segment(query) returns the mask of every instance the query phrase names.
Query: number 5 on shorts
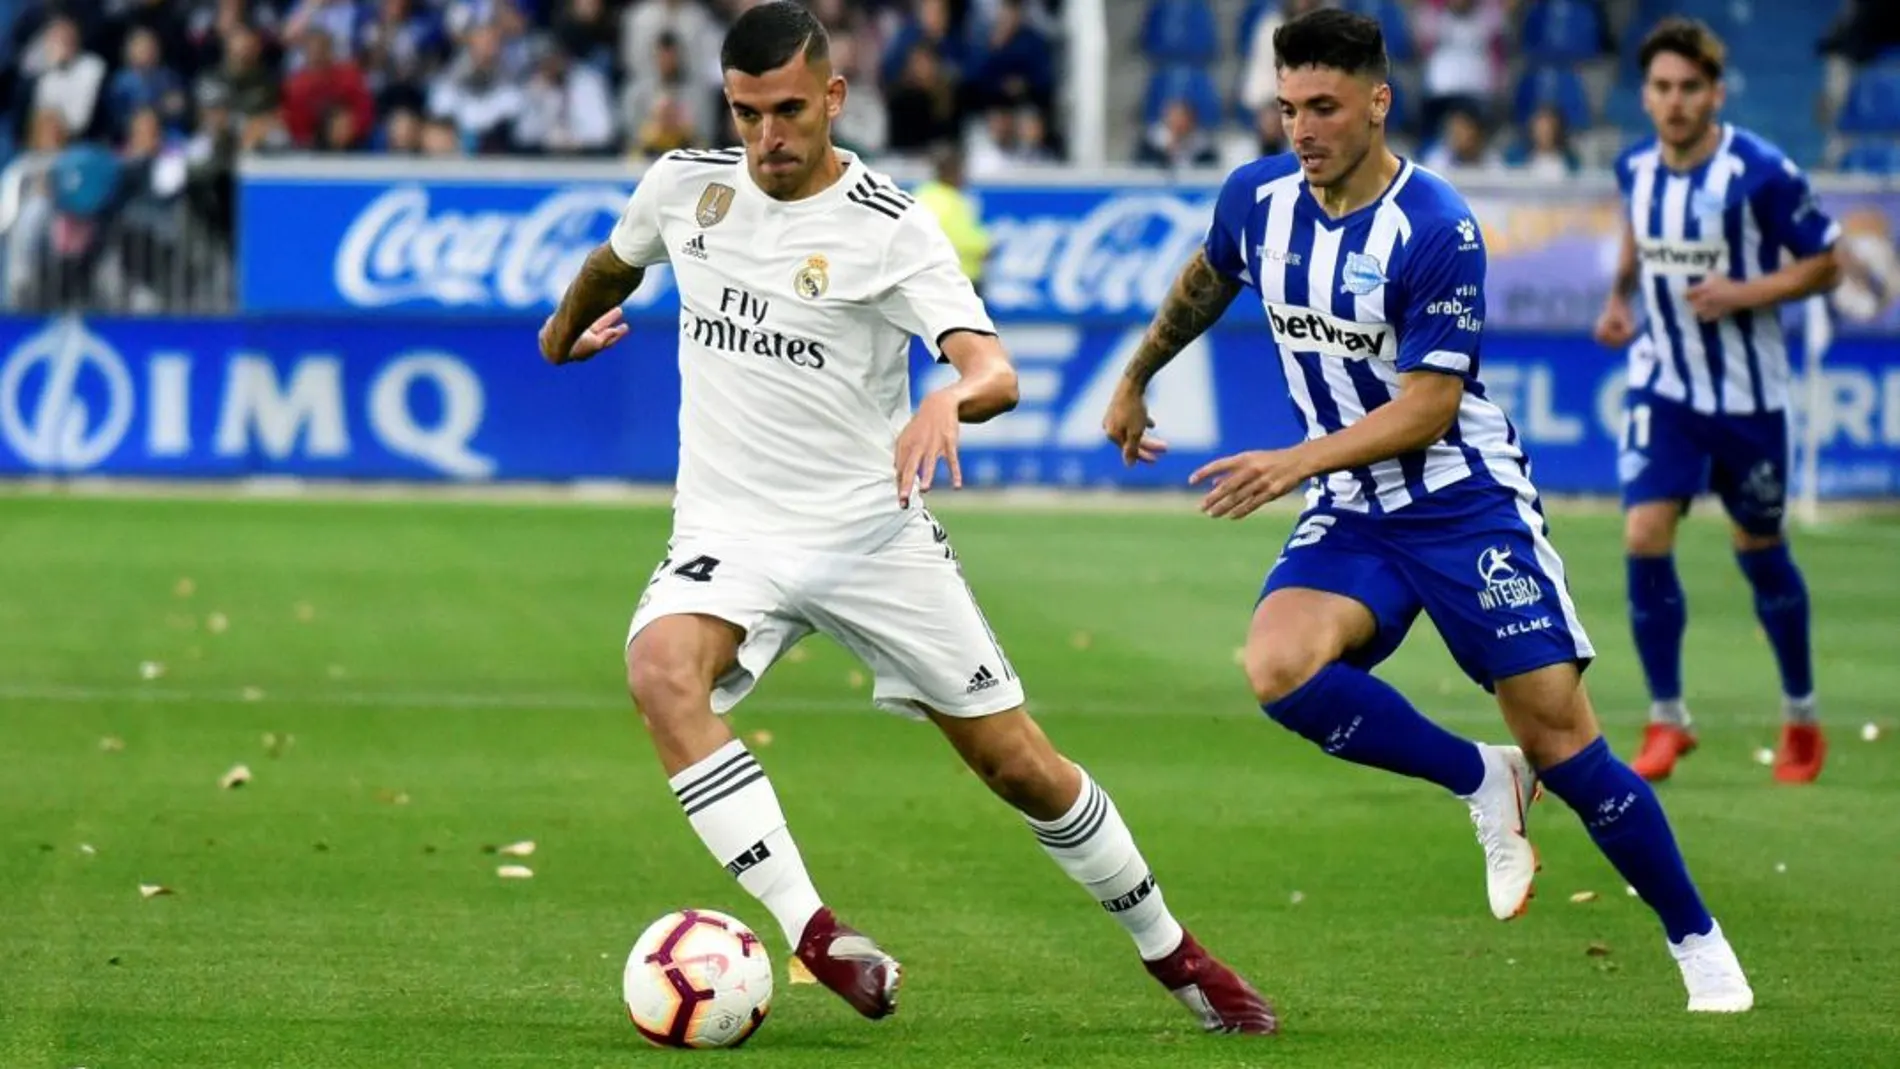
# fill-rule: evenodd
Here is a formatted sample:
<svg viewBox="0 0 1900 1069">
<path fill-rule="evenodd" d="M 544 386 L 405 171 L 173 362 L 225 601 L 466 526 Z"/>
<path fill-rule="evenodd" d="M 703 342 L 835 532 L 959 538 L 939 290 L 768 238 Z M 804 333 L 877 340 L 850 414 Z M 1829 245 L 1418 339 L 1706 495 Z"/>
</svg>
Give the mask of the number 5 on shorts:
<svg viewBox="0 0 1900 1069">
<path fill-rule="evenodd" d="M 1288 549 L 1300 548 L 1317 543 L 1331 530 L 1336 521 L 1336 516 L 1321 514 L 1307 518 L 1298 526 L 1286 545 Z"/>
</svg>

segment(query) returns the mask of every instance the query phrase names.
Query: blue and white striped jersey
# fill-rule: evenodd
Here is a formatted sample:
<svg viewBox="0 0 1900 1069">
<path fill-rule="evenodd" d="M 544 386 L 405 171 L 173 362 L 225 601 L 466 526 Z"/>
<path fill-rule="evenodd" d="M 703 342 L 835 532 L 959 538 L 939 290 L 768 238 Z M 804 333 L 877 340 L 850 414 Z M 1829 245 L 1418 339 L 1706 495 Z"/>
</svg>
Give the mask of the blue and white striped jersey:
<svg viewBox="0 0 1900 1069">
<path fill-rule="evenodd" d="M 1841 228 L 1818 207 L 1806 176 L 1772 144 L 1746 130 L 1725 124 L 1714 156 L 1689 172 L 1679 173 L 1665 167 L 1653 136 L 1629 149 L 1617 160 L 1616 175 L 1627 204 L 1638 256 L 1646 336 L 1631 349 L 1630 385 L 1711 414 L 1744 414 L 1779 411 L 1787 407 L 1790 370 L 1787 345 L 1777 309 L 1743 311 L 1711 323 L 1698 322 L 1684 294 L 1712 273 L 1743 281 L 1772 273 L 1784 265 L 1783 251 L 1799 260 L 1825 251 L 1839 238 Z"/>
<path fill-rule="evenodd" d="M 1504 485 L 1522 494 L 1533 493 L 1516 431 L 1500 408 L 1487 398 L 1478 377 L 1486 263 L 1482 235 L 1464 199 L 1441 177 L 1406 160 L 1387 191 L 1376 202 L 1336 220 L 1320 209 L 1291 153 L 1253 161 L 1235 170 L 1225 182 L 1203 250 L 1210 265 L 1256 291 L 1265 307 L 1294 408 L 1309 441 L 1343 429 L 1398 396 L 1401 373 L 1424 370 L 1462 377 L 1465 395 L 1452 430 L 1426 449 L 1316 480 L 1307 502 L 1374 514 L 1392 512 L 1457 486 Z"/>
</svg>

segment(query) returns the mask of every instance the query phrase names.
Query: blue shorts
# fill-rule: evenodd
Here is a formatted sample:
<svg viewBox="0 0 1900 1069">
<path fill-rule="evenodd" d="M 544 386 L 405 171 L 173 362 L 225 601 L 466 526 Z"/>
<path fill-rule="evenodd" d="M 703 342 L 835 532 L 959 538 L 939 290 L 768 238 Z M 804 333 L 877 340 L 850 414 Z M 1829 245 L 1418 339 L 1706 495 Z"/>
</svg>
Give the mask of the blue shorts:
<svg viewBox="0 0 1900 1069">
<path fill-rule="evenodd" d="M 1421 501 L 1394 513 L 1376 516 L 1319 505 L 1304 512 L 1264 584 L 1261 597 L 1283 588 L 1311 588 L 1352 598 L 1370 609 L 1378 625 L 1374 639 L 1346 655 L 1345 662 L 1370 670 L 1397 650 L 1421 609 L 1430 617 L 1462 671 L 1488 691 L 1500 680 L 1560 663 L 1588 664 L 1595 654 L 1568 593 L 1563 564 L 1551 544 L 1538 500 L 1501 487 L 1440 491 L 1455 495 L 1452 502 Z"/>
<path fill-rule="evenodd" d="M 1789 457 L 1788 420 L 1785 412 L 1730 415 L 1703 414 L 1684 404 L 1659 397 L 1645 391 L 1631 391 L 1625 399 L 1625 424 L 1618 463 L 1625 508 L 1656 501 L 1676 501 L 1686 511 L 1692 499 L 1708 490 L 1718 494 L 1735 525 L 1754 535 L 1778 535 L 1784 528 Z"/>
</svg>

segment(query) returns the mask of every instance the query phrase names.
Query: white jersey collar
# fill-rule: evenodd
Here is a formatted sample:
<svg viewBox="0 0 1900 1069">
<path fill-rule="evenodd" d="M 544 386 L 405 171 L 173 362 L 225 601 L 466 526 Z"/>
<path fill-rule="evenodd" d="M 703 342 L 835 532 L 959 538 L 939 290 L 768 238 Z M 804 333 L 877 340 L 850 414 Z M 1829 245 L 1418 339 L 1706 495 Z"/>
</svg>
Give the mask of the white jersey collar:
<svg viewBox="0 0 1900 1069">
<path fill-rule="evenodd" d="M 844 164 L 844 169 L 837 181 L 814 195 L 795 201 L 784 201 L 773 197 L 759 187 L 751 175 L 749 157 L 740 164 L 738 182 L 744 194 L 768 202 L 774 210 L 798 213 L 823 211 L 844 199 L 847 193 L 865 174 L 866 168 L 857 155 L 845 149 L 833 146 L 832 150 Z"/>
</svg>

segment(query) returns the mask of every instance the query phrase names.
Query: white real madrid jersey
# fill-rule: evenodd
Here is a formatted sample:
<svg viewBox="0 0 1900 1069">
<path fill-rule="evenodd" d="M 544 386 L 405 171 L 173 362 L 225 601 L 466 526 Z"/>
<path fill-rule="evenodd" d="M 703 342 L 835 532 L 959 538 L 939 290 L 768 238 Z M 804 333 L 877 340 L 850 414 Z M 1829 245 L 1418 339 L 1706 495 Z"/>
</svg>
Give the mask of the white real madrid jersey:
<svg viewBox="0 0 1900 1069">
<path fill-rule="evenodd" d="M 670 260 L 680 297 L 681 442 L 675 504 L 675 531 L 851 551 L 873 548 L 893 535 L 907 519 L 897 500 L 894 444 L 910 415 L 909 340 L 920 335 L 940 360 L 940 340 L 961 329 L 993 334 L 995 328 L 938 222 L 888 179 L 841 149 L 842 178 L 815 196 L 792 202 L 773 200 L 751 180 L 742 149 L 670 152 L 643 175 L 609 241 L 625 262 L 642 267 Z"/>
</svg>

